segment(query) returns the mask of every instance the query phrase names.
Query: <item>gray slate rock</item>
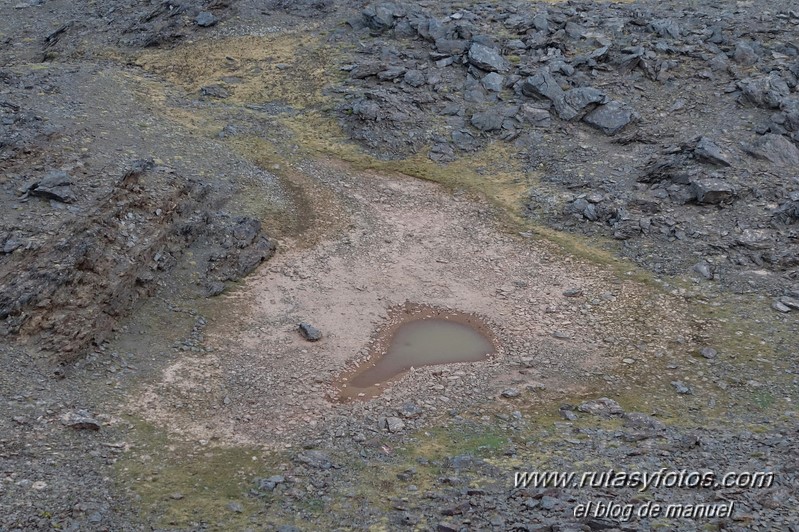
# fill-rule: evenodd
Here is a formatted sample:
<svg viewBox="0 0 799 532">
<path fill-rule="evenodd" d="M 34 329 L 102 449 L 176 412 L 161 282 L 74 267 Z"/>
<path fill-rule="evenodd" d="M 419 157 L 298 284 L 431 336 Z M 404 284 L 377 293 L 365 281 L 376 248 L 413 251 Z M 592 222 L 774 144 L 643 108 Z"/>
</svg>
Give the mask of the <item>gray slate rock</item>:
<svg viewBox="0 0 799 532">
<path fill-rule="evenodd" d="M 638 412 L 630 412 L 623 415 L 625 426 L 634 428 L 660 431 L 665 429 L 665 424 L 662 422 L 646 414 Z"/>
<path fill-rule="evenodd" d="M 414 69 L 405 72 L 403 79 L 406 83 L 412 87 L 417 88 L 425 84 L 426 82 L 425 76 L 423 72 L 419 70 Z"/>
<path fill-rule="evenodd" d="M 476 67 L 489 72 L 504 72 L 508 70 L 509 66 L 507 62 L 501 55 L 497 49 L 478 43 L 473 43 L 469 49 L 468 58 L 469 63 Z"/>
<path fill-rule="evenodd" d="M 332 468 L 333 464 L 328 454 L 319 450 L 307 450 L 300 453 L 295 457 L 297 461 L 313 468 L 325 470 Z"/>
<path fill-rule="evenodd" d="M 512 387 L 504 389 L 501 393 L 502 398 L 514 398 L 520 396 L 520 392 L 517 388 L 513 387 Z"/>
<path fill-rule="evenodd" d="M 788 296 L 782 296 L 779 301 L 784 305 L 794 310 L 799 310 L 799 298 L 795 298 Z"/>
<path fill-rule="evenodd" d="M 709 263 L 705 261 L 701 261 L 693 266 L 693 271 L 700 274 L 703 277 L 708 280 L 712 280 L 714 277 L 714 272 L 712 267 Z"/>
<path fill-rule="evenodd" d="M 397 417 L 385 417 L 383 428 L 391 433 L 397 433 L 402 431 L 405 427 L 405 422 L 401 418 Z"/>
<path fill-rule="evenodd" d="M 757 61 L 758 57 L 751 45 L 742 41 L 737 43 L 733 55 L 733 60 L 737 63 L 746 66 L 754 65 Z"/>
<path fill-rule="evenodd" d="M 605 417 L 624 415 L 624 409 L 614 400 L 605 397 L 585 402 L 578 406 L 579 411 L 593 415 Z"/>
<path fill-rule="evenodd" d="M 101 429 L 101 423 L 94 418 L 85 410 L 76 410 L 78 411 L 68 413 L 61 417 L 61 422 L 66 426 L 78 430 L 90 430 L 97 431 Z"/>
<path fill-rule="evenodd" d="M 57 170 L 49 172 L 43 176 L 41 180 L 32 184 L 28 188 L 28 194 L 65 203 L 73 203 L 78 199 L 71 188 L 72 180 L 70 176 L 65 172 Z"/>
<path fill-rule="evenodd" d="M 196 24 L 201 27 L 210 27 L 217 24 L 218 20 L 212 13 L 205 11 L 199 13 L 195 19 Z"/>
<path fill-rule="evenodd" d="M 710 139 L 706 137 L 700 137 L 693 151 L 693 155 L 698 161 L 719 166 L 727 167 L 731 166 L 731 164 L 726 156 L 718 145 Z"/>
<path fill-rule="evenodd" d="M 692 394 L 691 388 L 681 381 L 672 381 L 671 384 L 674 388 L 678 394 L 684 395 L 688 395 Z"/>
<path fill-rule="evenodd" d="M 611 136 L 618 133 L 631 123 L 637 119 L 636 113 L 620 102 L 616 101 L 611 101 L 606 104 L 600 106 L 585 116 L 582 121 L 600 130 L 607 135 Z"/>
<path fill-rule="evenodd" d="M 707 359 L 714 359 L 716 358 L 718 354 L 716 350 L 712 348 L 708 347 L 703 347 L 700 351 L 701 356 Z"/>
<path fill-rule="evenodd" d="M 673 39 L 678 39 L 681 33 L 679 25 L 673 19 L 659 19 L 661 20 L 656 20 L 651 23 L 652 28 L 656 33 L 662 37 L 669 37 Z"/>
<path fill-rule="evenodd" d="M 796 168 L 799 164 L 799 148 L 785 136 L 769 133 L 757 139 L 751 143 L 743 143 L 742 146 L 746 153 L 758 159 L 767 160 L 776 165 L 780 166 Z"/>
<path fill-rule="evenodd" d="M 393 3 L 380 3 L 380 4 L 368 6 L 362 13 L 365 22 L 368 27 L 374 30 L 382 32 L 390 29 L 394 27 L 396 23 L 396 18 L 404 16 L 405 12 L 401 6 Z"/>
<path fill-rule="evenodd" d="M 737 86 L 741 91 L 741 99 L 756 106 L 771 109 L 779 109 L 782 103 L 790 94 L 790 88 L 784 79 L 775 71 L 766 76 L 754 78 L 747 78 L 738 82 Z"/>
<path fill-rule="evenodd" d="M 489 110 L 480 112 L 474 114 L 471 119 L 471 124 L 478 129 L 485 132 L 500 130 L 502 128 L 503 118 L 496 110 Z"/>
<path fill-rule="evenodd" d="M 504 83 L 505 77 L 495 72 L 491 72 L 482 78 L 481 83 L 485 89 L 494 92 L 501 92 Z"/>
<path fill-rule="evenodd" d="M 735 196 L 735 190 L 733 186 L 726 182 L 718 179 L 699 179 L 691 182 L 691 189 L 697 203 L 704 204 L 718 204 L 730 202 Z"/>
<path fill-rule="evenodd" d="M 300 332 L 304 339 L 308 341 L 313 342 L 320 340 L 322 338 L 322 334 L 320 330 L 310 324 L 306 322 L 302 322 L 297 326 Z"/>
</svg>

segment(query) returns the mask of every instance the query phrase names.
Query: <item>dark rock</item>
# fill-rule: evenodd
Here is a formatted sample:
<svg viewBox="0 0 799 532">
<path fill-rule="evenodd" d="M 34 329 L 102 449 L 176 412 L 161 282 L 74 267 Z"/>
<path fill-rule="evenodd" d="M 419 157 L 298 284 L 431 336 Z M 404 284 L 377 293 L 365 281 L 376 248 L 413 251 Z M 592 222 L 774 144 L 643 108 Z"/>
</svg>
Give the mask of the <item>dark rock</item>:
<svg viewBox="0 0 799 532">
<path fill-rule="evenodd" d="M 680 381 L 672 381 L 671 384 L 674 388 L 678 394 L 684 395 L 688 395 L 692 394 L 691 388 L 687 386 L 684 382 Z"/>
<path fill-rule="evenodd" d="M 520 117 L 534 127 L 538 127 L 545 128 L 551 126 L 551 116 L 548 110 L 535 107 L 528 105 L 523 105 L 521 109 Z"/>
<path fill-rule="evenodd" d="M 478 129 L 485 132 L 500 130 L 502 128 L 503 118 L 496 110 L 489 110 L 480 112 L 474 114 L 471 119 L 471 124 Z"/>
<path fill-rule="evenodd" d="M 280 475 L 275 475 L 265 479 L 264 478 L 256 479 L 255 482 L 256 486 L 259 491 L 273 491 L 277 485 L 284 483 L 286 480 L 284 476 Z"/>
<path fill-rule="evenodd" d="M 473 43 L 469 49 L 468 56 L 469 63 L 480 69 L 490 72 L 503 72 L 507 71 L 509 66 L 506 60 L 503 58 L 498 50 L 479 43 Z"/>
<path fill-rule="evenodd" d="M 100 422 L 95 419 L 85 410 L 79 410 L 74 412 L 68 413 L 61 417 L 61 422 L 66 426 L 78 430 L 91 430 L 96 431 L 100 430 L 101 426 Z"/>
<path fill-rule="evenodd" d="M 51 171 L 46 174 L 37 182 L 35 182 L 28 186 L 27 192 L 31 195 L 66 203 L 73 203 L 78 199 L 71 188 L 72 180 L 70 176 L 65 172 L 61 171 Z"/>
<path fill-rule="evenodd" d="M 495 72 L 491 72 L 482 78 L 481 83 L 485 89 L 494 92 L 501 92 L 504 84 L 505 77 Z"/>
<path fill-rule="evenodd" d="M 518 388 L 512 387 L 504 389 L 501 393 L 502 398 L 514 398 L 520 396 L 520 392 Z"/>
<path fill-rule="evenodd" d="M 759 138 L 752 143 L 743 143 L 742 146 L 746 153 L 758 159 L 767 160 L 776 165 L 796 168 L 799 164 L 799 148 L 785 136 L 769 133 Z"/>
<path fill-rule="evenodd" d="M 406 68 L 399 66 L 392 66 L 377 73 L 377 78 L 382 81 L 389 81 L 394 80 L 402 76 L 406 73 Z"/>
<path fill-rule="evenodd" d="M 302 322 L 297 326 L 300 332 L 304 339 L 308 341 L 313 342 L 320 340 L 322 337 L 321 331 L 310 324 L 306 322 Z"/>
<path fill-rule="evenodd" d="M 673 19 L 661 19 L 660 20 L 656 20 L 651 23 L 652 30 L 662 37 L 669 37 L 673 39 L 679 39 L 681 32 L 679 26 Z"/>
<path fill-rule="evenodd" d="M 205 86 L 200 89 L 201 96 L 220 99 L 224 99 L 230 96 L 229 92 L 223 87 L 219 85 L 208 85 L 210 86 Z"/>
<path fill-rule="evenodd" d="M 425 84 L 426 80 L 424 73 L 422 71 L 413 69 L 415 70 L 409 70 L 405 73 L 403 78 L 404 82 L 412 87 L 417 88 Z"/>
<path fill-rule="evenodd" d="M 712 266 L 705 261 L 701 261 L 693 266 L 693 270 L 701 275 L 706 279 L 712 280 L 714 276 L 714 272 Z"/>
<path fill-rule="evenodd" d="M 414 419 L 419 417 L 423 413 L 422 409 L 413 403 L 405 403 L 397 410 L 398 414 L 402 417 L 408 419 Z"/>
<path fill-rule="evenodd" d="M 583 295 L 583 289 L 578 287 L 574 287 L 576 288 L 571 288 L 564 291 L 563 290 L 563 294 L 565 297 L 569 297 L 571 298 L 575 297 L 579 297 Z"/>
<path fill-rule="evenodd" d="M 720 147 L 707 137 L 701 137 L 697 142 L 696 146 L 693 151 L 693 154 L 696 159 L 701 162 L 720 166 L 729 167 L 731 165 L 728 159 L 722 151 Z"/>
<path fill-rule="evenodd" d="M 545 98 L 553 101 L 562 98 L 564 92 L 550 72 L 547 70 L 542 70 L 534 75 L 529 77 L 522 83 L 521 88 L 522 94 L 529 97 Z"/>
<path fill-rule="evenodd" d="M 607 398 L 600 398 L 598 399 L 584 402 L 578 406 L 578 411 L 604 417 L 616 416 L 624 414 L 624 411 L 620 405 L 614 400 Z"/>
<path fill-rule="evenodd" d="M 607 98 L 604 92 L 601 91 L 592 87 L 580 87 L 565 92 L 564 97 L 567 104 L 579 112 L 592 105 L 599 104 L 603 104 L 607 102 Z"/>
<path fill-rule="evenodd" d="M 737 63 L 746 66 L 754 65 L 758 59 L 757 55 L 752 47 L 748 43 L 741 41 L 736 46 L 733 55 L 733 60 Z"/>
<path fill-rule="evenodd" d="M 196 24 L 201 27 L 209 27 L 213 26 L 217 24 L 218 20 L 212 13 L 205 11 L 199 13 L 195 19 Z"/>
<path fill-rule="evenodd" d="M 799 298 L 796 298 L 788 296 L 782 296 L 779 300 L 782 304 L 794 310 L 799 310 Z"/>
<path fill-rule="evenodd" d="M 794 193 L 791 199 L 781 204 L 774 212 L 771 219 L 776 223 L 785 225 L 792 224 L 799 221 L 799 193 Z M 7 245 L 10 240 L 5 244 Z"/>
<path fill-rule="evenodd" d="M 463 39 L 439 39 L 435 41 L 436 50 L 442 54 L 453 56 L 458 56 L 466 52 L 466 51 L 469 46 L 469 42 Z"/>
<path fill-rule="evenodd" d="M 771 109 L 779 109 L 782 103 L 790 94 L 790 88 L 782 77 L 777 72 L 772 72 L 767 76 L 755 78 L 747 78 L 738 82 L 738 87 L 741 91 L 741 97 L 743 101 L 750 103 L 756 106 Z"/>
<path fill-rule="evenodd" d="M 665 424 L 649 415 L 638 412 L 632 412 L 623 414 L 624 426 L 641 429 L 647 429 L 657 431 L 665 430 Z"/>
<path fill-rule="evenodd" d="M 732 185 L 724 181 L 717 179 L 699 179 L 691 182 L 691 187 L 692 193 L 697 203 L 704 204 L 717 204 L 730 202 L 735 196 L 735 190 Z"/>
<path fill-rule="evenodd" d="M 717 351 L 714 349 L 709 347 L 705 347 L 700 350 L 700 352 L 701 356 L 707 359 L 715 359 L 717 356 Z"/>
<path fill-rule="evenodd" d="M 313 468 L 325 470 L 332 468 L 334 466 L 327 453 L 319 450 L 307 450 L 300 453 L 295 457 L 297 461 Z"/>
<path fill-rule="evenodd" d="M 402 431 L 405 427 L 405 422 L 401 418 L 397 417 L 386 417 L 383 421 L 382 428 L 386 430 L 391 433 L 397 433 Z"/>
<path fill-rule="evenodd" d="M 396 23 L 395 19 L 404 16 L 405 12 L 401 6 L 391 3 L 380 3 L 380 4 L 368 6 L 362 13 L 366 24 L 371 29 L 382 32 L 390 29 L 394 27 Z"/>
<path fill-rule="evenodd" d="M 611 101 L 606 104 L 600 106 L 585 116 L 583 121 L 592 126 L 611 136 L 620 132 L 637 118 L 636 114 L 622 103 L 615 101 Z"/>
</svg>

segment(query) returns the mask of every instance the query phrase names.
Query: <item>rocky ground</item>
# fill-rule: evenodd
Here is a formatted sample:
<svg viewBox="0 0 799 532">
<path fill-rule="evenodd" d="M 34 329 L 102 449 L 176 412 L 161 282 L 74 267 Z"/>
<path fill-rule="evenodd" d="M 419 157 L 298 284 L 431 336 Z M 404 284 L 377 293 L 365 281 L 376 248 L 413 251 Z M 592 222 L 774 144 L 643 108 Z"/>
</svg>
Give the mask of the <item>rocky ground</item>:
<svg viewBox="0 0 799 532">
<path fill-rule="evenodd" d="M 0 530 L 725 530 L 796 530 L 799 484 L 798 376 L 799 246 L 799 13 L 790 2 L 519 2 L 503 4 L 472 2 L 365 3 L 339 0 L 162 2 L 146 1 L 84 5 L 58 0 L 28 0 L 0 5 L 0 484 Z M 363 362 L 392 309 L 407 302 L 477 315 L 498 339 L 498 354 L 485 362 L 420 368 L 389 384 L 374 400 L 339 401 L 342 378 Z M 679 488 L 514 486 L 515 471 L 608 471 L 699 470 L 774 473 L 771 486 Z M 611 501 L 639 510 L 644 504 L 734 504 L 730 516 L 706 518 L 574 514 L 580 504 Z M 309 343 L 296 328 L 301 321 L 319 328 L 322 339 Z"/>
</svg>

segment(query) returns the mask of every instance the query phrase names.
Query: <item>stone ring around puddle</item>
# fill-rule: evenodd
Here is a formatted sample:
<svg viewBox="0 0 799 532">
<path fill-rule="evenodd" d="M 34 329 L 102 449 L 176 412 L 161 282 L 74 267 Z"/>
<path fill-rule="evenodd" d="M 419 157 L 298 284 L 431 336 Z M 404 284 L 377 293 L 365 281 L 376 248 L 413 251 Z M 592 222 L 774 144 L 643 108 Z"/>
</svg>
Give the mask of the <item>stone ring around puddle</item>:
<svg viewBox="0 0 799 532">
<path fill-rule="evenodd" d="M 339 381 L 339 400 L 344 401 L 374 398 L 384 390 L 384 384 L 389 383 L 413 368 L 445 364 L 484 361 L 496 353 L 496 341 L 488 326 L 477 316 L 454 310 L 407 303 L 390 311 L 388 321 L 373 340 L 367 360 L 345 374 Z"/>
</svg>

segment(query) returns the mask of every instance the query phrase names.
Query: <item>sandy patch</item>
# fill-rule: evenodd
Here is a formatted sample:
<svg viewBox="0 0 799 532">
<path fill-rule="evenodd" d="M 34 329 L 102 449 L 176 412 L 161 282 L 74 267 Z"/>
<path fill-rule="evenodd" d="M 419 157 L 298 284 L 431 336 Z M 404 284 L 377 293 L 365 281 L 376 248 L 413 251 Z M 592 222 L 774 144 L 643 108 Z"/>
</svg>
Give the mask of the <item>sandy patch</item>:
<svg viewBox="0 0 799 532">
<path fill-rule="evenodd" d="M 617 365 L 626 352 L 618 347 L 611 353 L 604 347 L 620 329 L 635 339 L 632 320 L 629 326 L 610 316 L 623 313 L 624 301 L 641 288 L 631 282 L 619 282 L 597 268 L 560 255 L 546 243 L 500 231 L 489 208 L 465 196 L 449 194 L 434 184 L 409 178 L 361 174 L 324 178 L 341 200 L 341 209 L 351 217 L 347 229 L 311 248 L 287 246 L 227 301 L 229 319 L 209 323 L 206 342 L 214 352 L 184 357 L 165 372 L 163 380 L 145 390 L 144 416 L 199 438 L 274 446 L 291 445 L 314 431 L 323 431 L 343 416 L 350 419 L 401 405 L 411 399 L 432 412 L 452 404 L 463 405 L 496 397 L 502 386 L 579 388 L 581 379 Z M 367 358 L 376 334 L 392 309 L 407 302 L 451 309 L 480 316 L 498 341 L 497 355 L 488 361 L 419 368 L 396 381 L 379 398 L 360 404 L 341 404 L 336 401 L 338 379 Z M 298 334 L 297 323 L 308 321 L 324 333 L 322 341 L 309 343 Z M 572 288 L 577 294 L 563 295 Z"/>
</svg>

